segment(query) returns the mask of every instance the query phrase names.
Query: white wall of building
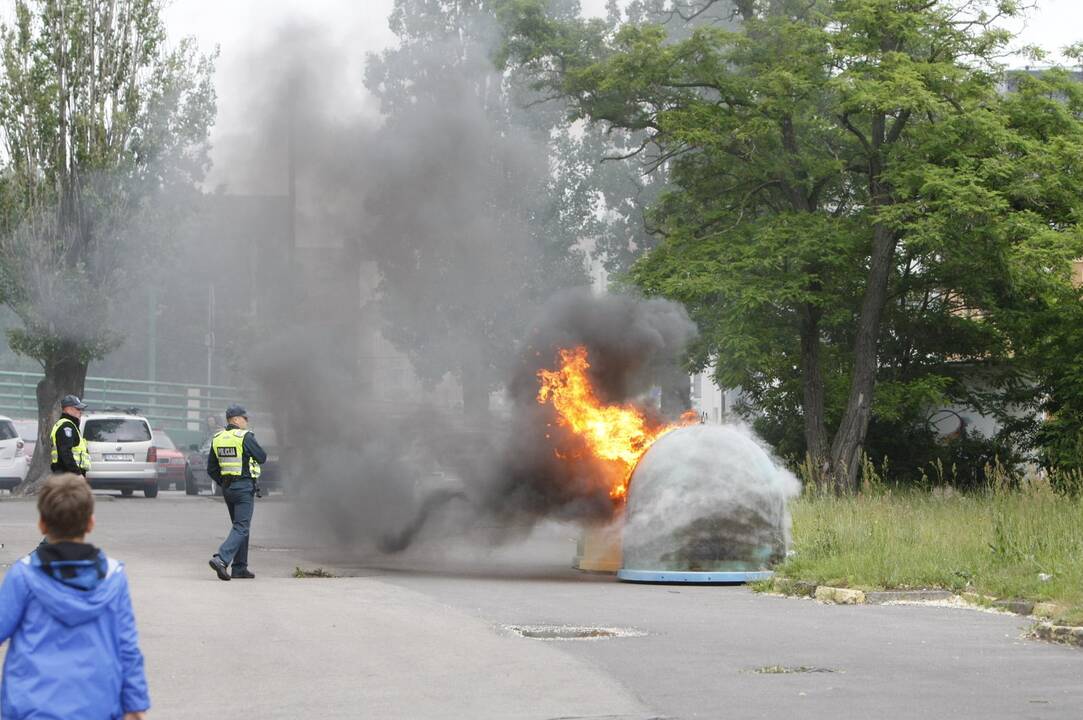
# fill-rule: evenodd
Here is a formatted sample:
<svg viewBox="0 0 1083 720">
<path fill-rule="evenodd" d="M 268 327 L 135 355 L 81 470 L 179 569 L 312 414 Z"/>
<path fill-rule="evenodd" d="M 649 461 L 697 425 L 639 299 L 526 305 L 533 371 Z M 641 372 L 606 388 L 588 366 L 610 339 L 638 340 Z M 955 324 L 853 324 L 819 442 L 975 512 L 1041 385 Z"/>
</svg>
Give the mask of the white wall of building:
<svg viewBox="0 0 1083 720">
<path fill-rule="evenodd" d="M 733 410 L 741 395 L 740 390 L 719 388 L 715 383 L 713 377 L 714 369 L 709 367 L 703 372 L 690 376 L 692 408 L 708 423 L 717 424 L 726 421 L 728 416 Z"/>
</svg>

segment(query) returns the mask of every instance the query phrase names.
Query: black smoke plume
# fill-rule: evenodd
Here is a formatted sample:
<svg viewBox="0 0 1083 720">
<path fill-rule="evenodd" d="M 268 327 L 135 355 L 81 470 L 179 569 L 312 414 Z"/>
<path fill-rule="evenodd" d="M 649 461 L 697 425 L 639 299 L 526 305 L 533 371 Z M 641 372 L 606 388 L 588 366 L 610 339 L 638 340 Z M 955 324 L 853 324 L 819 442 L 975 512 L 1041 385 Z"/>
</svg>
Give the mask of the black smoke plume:
<svg viewBox="0 0 1083 720">
<path fill-rule="evenodd" d="M 637 403 L 656 424 L 664 422 L 651 395 L 659 375 L 678 364 L 683 350 L 696 332 L 683 307 L 665 300 L 611 295 L 597 296 L 584 289 L 559 293 L 538 312 L 508 380 L 509 412 L 503 428 L 491 435 L 492 445 L 452 470 L 463 482 L 474 519 L 497 520 L 497 538 L 522 533 L 544 518 L 597 524 L 610 520 L 615 510 L 606 467 L 588 454 L 581 453 L 580 439 L 560 425 L 551 406 L 538 403 L 539 371 L 557 368 L 561 349 L 587 348 L 590 379 L 601 401 L 611 404 Z M 386 550 L 405 549 L 425 526 L 425 521 L 444 504 L 461 496 L 442 493 L 432 495 L 412 522 L 381 545 Z"/>
<path fill-rule="evenodd" d="M 407 56 L 388 55 L 381 67 L 418 71 L 428 84 L 375 83 L 380 88 L 412 87 L 419 96 L 393 124 L 340 106 L 341 90 L 352 82 L 341 59 L 358 50 L 334 47 L 318 27 L 287 27 L 251 64 L 268 70 L 251 82 L 253 126 L 247 136 L 220 154 L 241 180 L 278 177 L 289 230 L 287 247 L 272 247 L 258 226 L 236 228 L 246 247 L 259 248 L 267 269 L 258 275 L 265 293 L 256 305 L 266 321 L 245 346 L 244 369 L 270 410 L 292 493 L 291 516 L 314 541 L 341 547 L 399 552 L 421 537 L 463 534 L 496 541 L 521 533 L 543 518 L 600 523 L 615 509 L 597 468 L 588 460 L 564 462 L 555 453 L 575 449 L 575 440 L 556 424 L 552 409 L 536 402 L 539 369 L 556 367 L 559 348 L 587 347 L 593 380 L 603 401 L 658 406 L 652 389 L 667 369 L 670 375 L 695 328 L 679 306 L 662 300 L 592 295 L 587 289 L 553 290 L 557 277 L 583 281 L 581 254 L 561 252 L 567 267 L 544 264 L 555 251 L 523 206 L 546 192 L 546 145 L 537 138 L 484 111 L 489 95 L 505 80 L 487 64 L 485 48 L 467 48 L 470 64 L 451 64 L 464 48 L 439 44 Z M 503 396 L 486 420 L 466 416 L 470 408 L 402 401 L 381 394 L 379 364 L 390 355 L 387 338 L 410 360 L 416 376 L 436 382 L 444 371 L 475 390 L 473 397 Z M 470 74 L 471 82 L 446 76 L 451 66 Z"/>
</svg>

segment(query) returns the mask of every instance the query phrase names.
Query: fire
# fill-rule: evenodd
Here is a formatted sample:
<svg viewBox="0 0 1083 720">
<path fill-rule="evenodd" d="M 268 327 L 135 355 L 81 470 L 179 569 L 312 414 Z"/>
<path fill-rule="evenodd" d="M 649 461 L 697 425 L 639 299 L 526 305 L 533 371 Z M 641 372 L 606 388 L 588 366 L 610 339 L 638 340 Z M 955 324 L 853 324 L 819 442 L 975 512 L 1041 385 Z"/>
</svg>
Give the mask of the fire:
<svg viewBox="0 0 1083 720">
<path fill-rule="evenodd" d="M 623 499 L 626 495 L 630 478 L 639 459 L 655 441 L 678 426 L 674 424 L 652 427 L 644 413 L 632 405 L 604 405 L 598 399 L 587 375 L 590 366 L 586 347 L 559 350 L 561 366 L 557 371 L 542 370 L 537 373 L 541 383 L 537 399 L 540 404 L 551 403 L 558 415 L 558 422 L 581 438 L 592 455 L 609 463 L 613 469 L 610 494 L 613 499 Z M 694 413 L 682 419 L 682 424 L 694 418 Z M 565 459 L 559 449 L 556 456 Z"/>
</svg>

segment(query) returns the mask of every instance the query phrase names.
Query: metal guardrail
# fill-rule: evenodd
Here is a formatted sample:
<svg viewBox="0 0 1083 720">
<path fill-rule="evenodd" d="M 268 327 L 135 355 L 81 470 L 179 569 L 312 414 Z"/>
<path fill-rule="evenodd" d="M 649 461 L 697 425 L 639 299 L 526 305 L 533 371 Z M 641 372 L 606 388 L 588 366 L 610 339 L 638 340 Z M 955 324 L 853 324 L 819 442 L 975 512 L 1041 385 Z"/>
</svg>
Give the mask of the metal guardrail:
<svg viewBox="0 0 1083 720">
<path fill-rule="evenodd" d="M 207 418 L 212 415 L 221 420 L 225 407 L 236 402 L 244 402 L 252 414 L 259 413 L 238 389 L 230 386 L 206 385 L 96 377 L 87 377 L 83 398 L 91 411 L 109 408 L 135 408 L 150 421 L 153 427 L 166 430 L 179 446 L 199 441 L 207 431 Z M 36 386 L 42 378 L 41 373 L 0 371 L 0 413 L 15 418 L 37 418 Z"/>
</svg>

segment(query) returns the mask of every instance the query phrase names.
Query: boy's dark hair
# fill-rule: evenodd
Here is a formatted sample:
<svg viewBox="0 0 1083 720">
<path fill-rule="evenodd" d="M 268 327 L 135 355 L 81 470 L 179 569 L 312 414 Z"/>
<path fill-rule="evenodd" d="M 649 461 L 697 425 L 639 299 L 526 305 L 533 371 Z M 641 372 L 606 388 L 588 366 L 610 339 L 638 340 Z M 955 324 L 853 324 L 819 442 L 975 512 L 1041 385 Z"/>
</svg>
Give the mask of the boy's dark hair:
<svg viewBox="0 0 1083 720">
<path fill-rule="evenodd" d="M 82 476 L 68 473 L 51 476 L 46 480 L 38 496 L 37 506 L 50 538 L 55 539 L 69 539 L 83 536 L 87 531 L 94 508 L 94 499 L 88 483 Z"/>
</svg>

